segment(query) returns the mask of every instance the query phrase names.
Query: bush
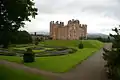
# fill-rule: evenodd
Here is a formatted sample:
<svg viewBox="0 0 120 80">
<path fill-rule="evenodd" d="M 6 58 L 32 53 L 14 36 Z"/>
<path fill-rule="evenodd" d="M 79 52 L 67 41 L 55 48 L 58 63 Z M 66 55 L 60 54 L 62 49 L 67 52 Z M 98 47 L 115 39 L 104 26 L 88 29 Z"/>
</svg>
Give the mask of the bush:
<svg viewBox="0 0 120 80">
<path fill-rule="evenodd" d="M 115 39 L 113 40 L 112 44 L 113 42 L 112 46 L 112 50 L 108 50 L 103 48 L 103 49 L 105 53 L 103 53 L 103 59 L 106 60 L 106 65 L 105 66 L 107 69 L 108 77 L 112 79 L 113 80 L 120 80 L 120 61 L 119 63 L 120 59 L 120 35 L 119 31 L 120 29 L 115 28 L 115 29 L 112 30 L 114 31 L 118 34 L 117 35 L 113 35 L 111 34 L 109 35 Z"/>
<path fill-rule="evenodd" d="M 7 52 L 3 54 L 6 56 L 16 56 L 16 53 L 12 52 Z"/>
<path fill-rule="evenodd" d="M 35 41 L 35 45 L 38 45 L 40 43 L 37 41 Z"/>
<path fill-rule="evenodd" d="M 34 62 L 35 60 L 35 54 L 33 53 L 31 48 L 28 48 L 26 52 L 25 52 L 23 56 L 23 60 L 25 63 Z"/>
<path fill-rule="evenodd" d="M 56 50 L 60 51 L 68 49 L 67 47 L 63 47 L 59 48 L 56 48 Z"/>
<path fill-rule="evenodd" d="M 83 49 L 84 48 L 83 43 L 81 43 L 78 45 L 79 49 Z"/>
<path fill-rule="evenodd" d="M 35 39 L 35 45 L 38 45 L 40 41 L 40 40 L 37 36 Z"/>
<path fill-rule="evenodd" d="M 75 53 L 77 50 L 78 49 L 72 48 L 71 47 L 71 51 L 68 52 L 71 53 Z"/>
<path fill-rule="evenodd" d="M 13 51 L 9 51 L 6 49 L 0 48 L 0 55 L 9 56 L 16 56 L 16 53 Z"/>
<path fill-rule="evenodd" d="M 16 44 L 11 44 L 13 45 L 9 45 L 9 47 L 17 47 Z"/>
<path fill-rule="evenodd" d="M 12 35 L 11 39 L 11 43 L 14 44 L 25 44 L 32 43 L 32 38 L 30 34 L 26 31 L 18 31 L 17 33 Z"/>
</svg>

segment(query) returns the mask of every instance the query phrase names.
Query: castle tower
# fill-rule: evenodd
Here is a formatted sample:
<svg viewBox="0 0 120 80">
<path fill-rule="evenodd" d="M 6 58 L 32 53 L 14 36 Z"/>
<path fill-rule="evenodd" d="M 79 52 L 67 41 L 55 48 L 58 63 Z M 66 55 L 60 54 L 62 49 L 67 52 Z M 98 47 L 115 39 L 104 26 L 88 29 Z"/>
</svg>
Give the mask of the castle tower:
<svg viewBox="0 0 120 80">
<path fill-rule="evenodd" d="M 50 24 L 50 35 L 54 40 L 58 39 L 62 39 L 67 40 L 67 39 L 71 40 L 78 39 L 81 37 L 88 37 L 86 36 L 87 34 L 87 25 L 85 24 L 80 24 L 80 21 L 78 20 L 71 19 L 73 20 L 69 20 L 67 25 L 64 25 L 64 22 L 62 22 L 56 21 L 54 24 L 54 21 L 51 21 Z"/>
<path fill-rule="evenodd" d="M 51 21 L 50 24 L 50 37 L 52 37 L 53 33 L 53 29 L 54 21 Z"/>
<path fill-rule="evenodd" d="M 82 30 L 83 28 L 82 37 L 88 38 L 87 37 L 87 25 L 86 24 L 82 24 Z"/>
</svg>

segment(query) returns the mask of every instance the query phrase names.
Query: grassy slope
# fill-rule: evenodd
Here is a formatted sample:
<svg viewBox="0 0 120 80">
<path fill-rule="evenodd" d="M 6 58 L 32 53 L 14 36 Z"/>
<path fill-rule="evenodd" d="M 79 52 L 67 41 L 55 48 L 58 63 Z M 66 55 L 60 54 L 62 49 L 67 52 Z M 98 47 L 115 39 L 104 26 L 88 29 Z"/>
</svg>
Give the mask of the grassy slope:
<svg viewBox="0 0 120 80">
<path fill-rule="evenodd" d="M 17 69 L 8 68 L 8 67 L 0 65 L 0 80 L 46 80 L 46 79 L 40 76 L 28 73 Z"/>
<path fill-rule="evenodd" d="M 101 49 L 99 48 L 103 46 L 103 44 L 101 42 L 92 40 L 90 41 L 83 41 L 83 45 L 84 43 L 85 48 L 81 50 L 82 49 L 78 49 L 78 51 L 76 53 L 62 56 L 45 57 L 36 58 L 36 62 L 32 63 L 26 64 L 25 65 L 33 67 L 36 67 L 41 69 L 50 71 L 55 72 L 65 72 L 67 71 L 77 64 L 81 62 L 88 57 L 94 53 L 92 52 L 98 51 L 96 50 Z M 59 41 L 48 41 L 44 42 L 44 44 L 46 43 L 48 44 L 49 42 L 49 45 L 60 46 L 68 46 L 77 48 L 77 44 L 74 44 L 79 42 L 77 40 L 71 41 L 64 41 L 66 42 L 62 41 L 58 40 Z M 21 58 L 17 57 L 10 57 L 4 56 L 0 56 L 0 59 L 4 59 L 10 61 L 14 61 L 19 63 L 21 62 Z M 60 43 L 64 43 L 65 44 L 60 44 Z"/>
<path fill-rule="evenodd" d="M 48 40 L 44 42 L 41 43 L 43 44 L 53 46 L 60 46 L 73 47 L 78 47 L 78 44 L 81 42 L 78 40 Z M 82 41 L 83 43 L 85 48 L 99 48 L 102 44 L 102 42 L 95 40 L 84 40 Z"/>
</svg>

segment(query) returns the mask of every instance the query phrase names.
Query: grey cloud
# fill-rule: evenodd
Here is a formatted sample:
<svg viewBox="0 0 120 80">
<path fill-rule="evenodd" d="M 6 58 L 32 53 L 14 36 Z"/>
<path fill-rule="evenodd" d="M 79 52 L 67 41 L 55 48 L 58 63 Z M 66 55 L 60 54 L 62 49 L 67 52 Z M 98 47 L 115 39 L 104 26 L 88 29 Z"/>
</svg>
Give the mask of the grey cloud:
<svg viewBox="0 0 120 80">
<path fill-rule="evenodd" d="M 82 11 L 91 12 L 97 14 L 101 14 L 105 16 L 106 18 L 106 16 L 109 17 L 120 20 L 120 14 L 119 16 L 120 12 L 119 8 L 120 6 L 120 0 L 111 0 L 107 3 L 102 4 L 98 5 L 100 4 L 96 5 L 90 5 L 89 7 L 89 5 L 85 7 L 81 8 L 84 10 Z"/>
<path fill-rule="evenodd" d="M 66 3 L 67 5 L 67 1 L 70 2 L 67 0 L 68 1 L 60 0 L 42 0 L 40 1 L 36 0 L 35 3 L 36 1 L 36 5 L 39 11 L 39 13 L 49 13 L 47 14 L 51 13 L 55 13 L 59 12 L 60 8 L 64 6 Z"/>
<path fill-rule="evenodd" d="M 52 14 L 58 13 L 62 13 L 65 14 L 63 13 L 71 14 L 69 13 L 73 14 L 76 13 L 80 14 L 81 12 L 92 13 L 100 15 L 102 15 L 110 17 L 117 19 L 119 19 L 120 21 L 120 14 L 119 16 L 120 12 L 119 8 L 120 6 L 120 0 L 39 0 L 41 1 L 37 0 L 36 1 L 36 6 L 38 7 L 39 11 L 39 13 Z"/>
</svg>

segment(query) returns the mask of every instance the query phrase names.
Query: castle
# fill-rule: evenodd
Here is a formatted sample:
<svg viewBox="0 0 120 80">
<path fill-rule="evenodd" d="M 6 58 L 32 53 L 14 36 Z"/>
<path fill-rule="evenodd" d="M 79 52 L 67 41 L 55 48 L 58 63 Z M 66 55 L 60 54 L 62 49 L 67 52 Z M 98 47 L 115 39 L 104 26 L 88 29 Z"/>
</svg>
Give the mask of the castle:
<svg viewBox="0 0 120 80">
<path fill-rule="evenodd" d="M 71 19 L 73 20 L 69 20 L 67 25 L 64 25 L 64 22 L 59 22 L 57 21 L 56 23 L 53 21 L 50 22 L 50 37 L 54 40 L 60 40 L 58 39 L 63 40 L 77 40 L 81 38 L 82 37 L 87 38 L 87 25 L 85 24 L 80 24 L 80 21 L 78 20 Z"/>
</svg>

